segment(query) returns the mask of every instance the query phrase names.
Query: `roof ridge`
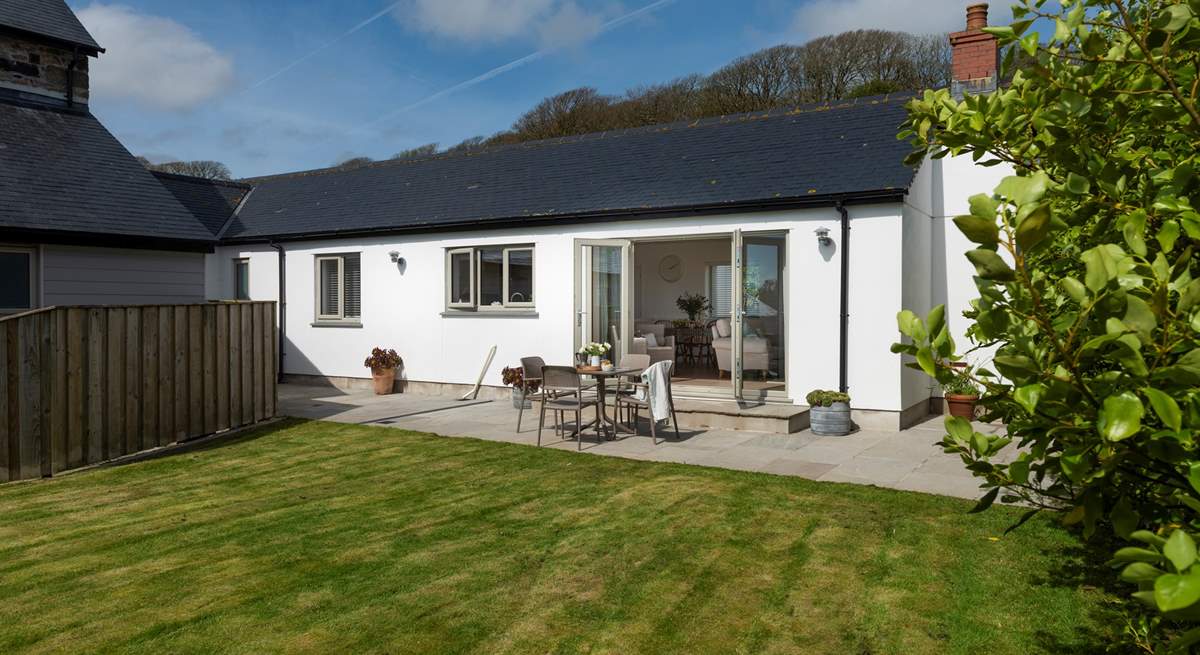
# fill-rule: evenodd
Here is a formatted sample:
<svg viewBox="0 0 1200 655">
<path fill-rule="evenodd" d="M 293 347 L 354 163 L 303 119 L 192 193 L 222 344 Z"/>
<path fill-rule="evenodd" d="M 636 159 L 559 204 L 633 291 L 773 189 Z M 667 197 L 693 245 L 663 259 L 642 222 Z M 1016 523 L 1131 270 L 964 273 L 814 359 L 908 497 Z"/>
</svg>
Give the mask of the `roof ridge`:
<svg viewBox="0 0 1200 655">
<path fill-rule="evenodd" d="M 558 137 L 494 145 L 474 150 L 454 152 L 450 151 L 429 155 L 376 161 L 351 168 L 327 167 L 244 178 L 237 181 L 251 186 L 271 181 L 301 177 L 349 173 L 366 169 L 390 167 L 458 157 L 477 156 L 521 148 L 533 148 L 615 138 L 667 131 L 680 128 L 716 127 L 742 123 L 752 120 L 764 120 L 794 116 L 799 114 L 844 109 L 862 105 L 887 103 L 899 100 L 906 100 L 916 96 L 918 91 L 899 91 L 887 94 L 797 105 L 787 105 L 765 110 L 696 118 L 692 119 Z"/>
</svg>

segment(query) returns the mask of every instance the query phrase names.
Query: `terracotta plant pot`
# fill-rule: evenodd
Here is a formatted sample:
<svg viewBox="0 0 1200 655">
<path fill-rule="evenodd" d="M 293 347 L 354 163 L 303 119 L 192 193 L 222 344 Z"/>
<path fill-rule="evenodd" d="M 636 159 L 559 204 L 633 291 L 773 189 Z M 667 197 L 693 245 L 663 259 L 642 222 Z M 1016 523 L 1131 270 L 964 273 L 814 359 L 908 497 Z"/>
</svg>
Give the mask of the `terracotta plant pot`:
<svg viewBox="0 0 1200 655">
<path fill-rule="evenodd" d="M 372 375 L 375 395 L 388 395 L 393 393 L 396 368 L 387 368 L 385 369 L 372 369 Z"/>
<path fill-rule="evenodd" d="M 967 419 L 968 420 L 974 420 L 976 404 L 979 399 L 979 395 L 968 395 L 946 394 L 945 399 L 947 403 L 949 413 L 953 416 Z"/>
</svg>

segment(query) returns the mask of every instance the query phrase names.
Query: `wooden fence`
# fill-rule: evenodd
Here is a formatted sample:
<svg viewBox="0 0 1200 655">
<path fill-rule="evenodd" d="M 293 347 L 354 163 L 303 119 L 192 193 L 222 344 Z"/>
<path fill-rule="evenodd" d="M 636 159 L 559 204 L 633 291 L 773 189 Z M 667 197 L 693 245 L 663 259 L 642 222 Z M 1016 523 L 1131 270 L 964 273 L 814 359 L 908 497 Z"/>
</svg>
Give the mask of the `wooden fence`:
<svg viewBox="0 0 1200 655">
<path fill-rule="evenodd" d="M 277 404 L 275 302 L 246 302 L 176 305 L 53 307 L 0 319 L 0 463 L 0 482 L 45 477 L 67 470 L 261 421 L 275 415 Z"/>
</svg>

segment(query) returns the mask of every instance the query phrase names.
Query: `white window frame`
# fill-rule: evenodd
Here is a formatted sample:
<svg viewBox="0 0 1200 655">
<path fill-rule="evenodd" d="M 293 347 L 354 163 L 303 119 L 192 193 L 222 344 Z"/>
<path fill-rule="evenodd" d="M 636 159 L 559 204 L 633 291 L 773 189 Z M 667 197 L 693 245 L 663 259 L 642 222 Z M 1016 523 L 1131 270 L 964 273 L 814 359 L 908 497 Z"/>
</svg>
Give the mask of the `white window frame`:
<svg viewBox="0 0 1200 655">
<path fill-rule="evenodd" d="M 458 309 L 474 309 L 477 301 L 476 267 L 476 248 L 456 248 L 447 250 L 446 265 L 446 293 L 447 307 Z M 455 255 L 466 255 L 469 262 L 468 286 L 470 299 L 464 302 L 454 300 L 453 289 L 453 261 Z"/>
<path fill-rule="evenodd" d="M 355 317 L 345 317 L 345 301 L 346 281 L 344 263 L 346 257 L 356 255 L 360 257 L 360 284 L 359 291 L 361 296 L 362 259 L 360 253 L 343 253 L 314 255 L 314 301 L 315 325 L 340 325 L 361 326 L 361 316 Z M 337 261 L 337 267 L 338 290 L 337 297 L 337 314 L 322 314 L 322 287 L 323 281 L 321 273 L 322 261 Z"/>
<path fill-rule="evenodd" d="M 15 314 L 33 310 L 39 306 L 38 291 L 38 251 L 33 248 L 0 246 L 0 253 L 24 254 L 28 256 L 29 302 L 29 307 L 13 308 L 0 307 L 0 315 Z"/>
<path fill-rule="evenodd" d="M 250 300 L 250 257 L 237 257 L 233 259 L 233 297 L 235 300 L 246 301 Z M 246 298 L 238 298 L 239 288 L 239 267 L 243 265 L 246 267 Z"/>
<path fill-rule="evenodd" d="M 517 245 L 489 245 L 446 249 L 446 305 L 448 309 L 486 312 L 527 311 L 536 307 L 537 292 L 533 290 L 531 299 L 526 302 L 515 302 L 510 300 L 510 253 L 520 251 L 530 252 L 531 272 L 531 280 L 536 288 L 536 246 L 532 244 L 521 244 Z M 502 256 L 501 305 L 484 305 L 480 303 L 480 290 L 482 286 L 482 270 L 481 259 L 483 250 L 501 250 Z M 453 256 L 464 254 L 469 255 L 470 267 L 470 302 L 453 302 Z"/>
</svg>

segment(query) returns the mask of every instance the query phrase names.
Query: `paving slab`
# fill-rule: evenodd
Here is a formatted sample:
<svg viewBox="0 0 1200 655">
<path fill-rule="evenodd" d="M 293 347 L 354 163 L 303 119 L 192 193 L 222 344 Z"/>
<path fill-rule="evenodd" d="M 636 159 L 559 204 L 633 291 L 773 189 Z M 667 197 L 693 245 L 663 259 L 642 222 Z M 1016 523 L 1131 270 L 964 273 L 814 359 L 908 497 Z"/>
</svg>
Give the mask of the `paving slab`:
<svg viewBox="0 0 1200 655">
<path fill-rule="evenodd" d="M 677 441 L 672 430 L 663 430 L 658 444 L 653 444 L 644 420 L 637 435 L 622 431 L 617 439 L 598 442 L 592 429 L 585 430 L 582 452 L 587 454 L 700 465 L 925 492 L 973 499 L 979 497 L 978 482 L 964 467 L 957 456 L 945 454 L 935 444 L 944 432 L 942 419 L 934 416 L 905 431 L 862 430 L 843 437 L 821 437 L 806 430 L 791 435 L 728 429 L 683 428 Z M 376 396 L 367 391 L 347 391 L 334 388 L 287 384 L 279 386 L 280 413 L 288 416 L 391 427 L 457 437 L 468 437 L 534 446 L 537 442 L 537 413 L 526 410 L 520 433 L 516 432 L 516 411 L 508 401 L 461 401 L 443 396 L 425 396 L 411 393 Z M 566 438 L 557 435 L 549 421 L 542 433 L 544 447 L 575 451 L 580 447 L 571 436 L 574 426 L 569 423 Z M 1003 434 L 1003 427 L 979 423 L 975 429 L 990 434 Z"/>
</svg>

